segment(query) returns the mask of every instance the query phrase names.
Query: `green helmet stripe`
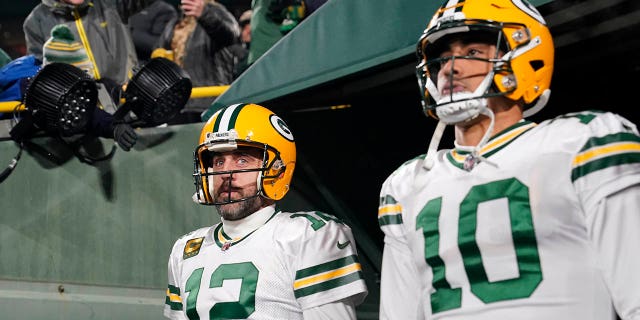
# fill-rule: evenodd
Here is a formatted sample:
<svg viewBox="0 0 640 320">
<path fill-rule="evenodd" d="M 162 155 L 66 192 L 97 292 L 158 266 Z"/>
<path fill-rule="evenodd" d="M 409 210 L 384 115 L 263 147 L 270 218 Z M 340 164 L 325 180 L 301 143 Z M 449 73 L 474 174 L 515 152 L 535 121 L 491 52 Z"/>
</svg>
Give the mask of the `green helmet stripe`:
<svg viewBox="0 0 640 320">
<path fill-rule="evenodd" d="M 213 132 L 220 132 L 227 131 L 231 129 L 235 128 L 235 124 L 237 120 L 238 115 L 242 108 L 247 104 L 235 104 L 225 108 L 225 109 L 221 110 L 220 115 L 217 117 L 213 127 Z"/>
</svg>

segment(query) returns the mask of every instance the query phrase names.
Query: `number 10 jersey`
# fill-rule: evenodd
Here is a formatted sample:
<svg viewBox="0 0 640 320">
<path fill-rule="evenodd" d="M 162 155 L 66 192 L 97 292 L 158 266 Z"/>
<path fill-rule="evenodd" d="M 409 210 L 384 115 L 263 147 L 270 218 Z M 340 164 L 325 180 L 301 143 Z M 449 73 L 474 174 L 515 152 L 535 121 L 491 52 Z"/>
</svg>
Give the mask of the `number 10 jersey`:
<svg viewBox="0 0 640 320">
<path fill-rule="evenodd" d="M 459 150 L 440 150 L 432 170 L 423 167 L 423 156 L 407 162 L 388 177 L 382 187 L 378 219 L 385 236 L 381 286 L 381 319 L 615 319 L 615 310 L 625 318 L 640 317 L 640 257 L 636 247 L 640 240 L 640 141 L 634 124 L 612 113 L 585 112 L 562 116 L 539 124 L 523 121 L 493 137 L 481 151 L 483 158 L 479 161 Z"/>
</svg>

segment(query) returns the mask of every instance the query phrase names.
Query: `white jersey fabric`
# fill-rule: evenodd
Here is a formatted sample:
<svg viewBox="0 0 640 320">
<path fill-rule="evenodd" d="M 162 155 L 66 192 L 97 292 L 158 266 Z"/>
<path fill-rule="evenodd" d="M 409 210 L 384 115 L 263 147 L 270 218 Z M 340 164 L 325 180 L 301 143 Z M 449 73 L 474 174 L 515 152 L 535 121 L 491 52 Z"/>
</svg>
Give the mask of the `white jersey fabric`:
<svg viewBox="0 0 640 320">
<path fill-rule="evenodd" d="M 225 231 L 222 223 L 194 231 L 178 239 L 173 246 L 168 265 L 168 286 L 164 315 L 168 318 L 177 319 L 303 319 L 303 313 L 312 315 L 341 309 L 339 305 L 358 305 L 365 298 L 367 291 L 357 254 L 355 241 L 350 228 L 333 216 L 318 212 L 299 212 L 295 213 L 277 212 L 272 205 L 253 214 L 268 214 L 268 222 L 241 238 L 232 239 Z M 331 306 L 323 310 L 313 311 L 323 305 Z"/>
<path fill-rule="evenodd" d="M 480 152 L 487 159 L 479 162 L 460 150 L 439 150 L 432 170 L 424 169 L 424 156 L 406 162 L 388 177 L 382 186 L 378 219 L 385 238 L 382 269 L 380 319 L 537 319 L 607 320 L 616 318 L 616 312 L 624 319 L 640 319 L 640 139 L 635 125 L 616 114 L 593 111 L 569 114 L 537 124 L 524 120 L 493 137 Z"/>
</svg>

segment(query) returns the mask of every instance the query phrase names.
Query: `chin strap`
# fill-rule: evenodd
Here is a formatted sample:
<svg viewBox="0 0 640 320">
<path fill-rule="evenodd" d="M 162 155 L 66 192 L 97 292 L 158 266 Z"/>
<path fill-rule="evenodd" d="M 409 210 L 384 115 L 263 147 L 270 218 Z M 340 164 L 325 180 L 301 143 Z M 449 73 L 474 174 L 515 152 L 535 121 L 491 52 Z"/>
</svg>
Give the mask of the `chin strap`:
<svg viewBox="0 0 640 320">
<path fill-rule="evenodd" d="M 459 146 L 455 141 L 456 149 L 465 151 L 469 151 L 470 153 L 465 160 L 465 165 L 464 163 L 465 170 L 470 171 L 477 163 L 484 162 L 497 168 L 499 168 L 497 164 L 488 160 L 480 154 L 482 148 L 486 145 L 492 134 L 495 122 L 495 116 L 492 110 L 486 107 L 481 113 L 489 117 L 490 118 L 490 122 L 489 126 L 485 132 L 483 136 L 477 145 L 472 147 L 466 146 Z"/>
<path fill-rule="evenodd" d="M 428 170 L 432 169 L 435 163 L 434 159 L 437 153 L 438 147 L 443 134 L 446 127 L 446 125 L 443 121 L 439 121 L 433 134 L 431 139 L 425 159 L 423 163 L 423 167 Z"/>
<path fill-rule="evenodd" d="M 492 134 L 495 122 L 495 115 L 489 108 L 485 108 L 481 113 L 489 117 L 490 119 L 490 124 L 479 143 L 475 147 L 460 146 L 455 143 L 457 149 L 471 152 L 468 158 L 470 165 L 467 170 L 471 170 L 478 162 L 484 162 L 497 168 L 498 165 L 488 160 L 480 154 L 482 148 L 486 145 Z M 432 169 L 435 163 L 435 159 L 440 141 L 446 127 L 446 123 L 439 121 L 433 134 L 428 149 L 427 154 L 423 163 L 423 167 L 428 170 Z"/>
</svg>

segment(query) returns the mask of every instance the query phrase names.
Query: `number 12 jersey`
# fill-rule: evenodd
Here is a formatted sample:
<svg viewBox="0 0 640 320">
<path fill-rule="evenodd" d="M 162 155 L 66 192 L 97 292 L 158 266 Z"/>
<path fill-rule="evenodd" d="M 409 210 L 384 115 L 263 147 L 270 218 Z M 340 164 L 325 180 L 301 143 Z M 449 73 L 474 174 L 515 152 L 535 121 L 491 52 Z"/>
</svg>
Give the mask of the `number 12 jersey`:
<svg viewBox="0 0 640 320">
<path fill-rule="evenodd" d="M 164 313 L 166 317 L 173 319 L 301 319 L 303 310 L 344 299 L 353 299 L 355 305 L 361 303 L 367 292 L 353 237 L 350 228 L 331 215 L 315 212 L 303 212 L 293 213 L 277 212 L 262 226 L 241 239 L 231 239 L 224 232 L 222 223 L 192 232 L 178 239 L 173 247 L 168 264 L 169 282 Z"/>
</svg>

